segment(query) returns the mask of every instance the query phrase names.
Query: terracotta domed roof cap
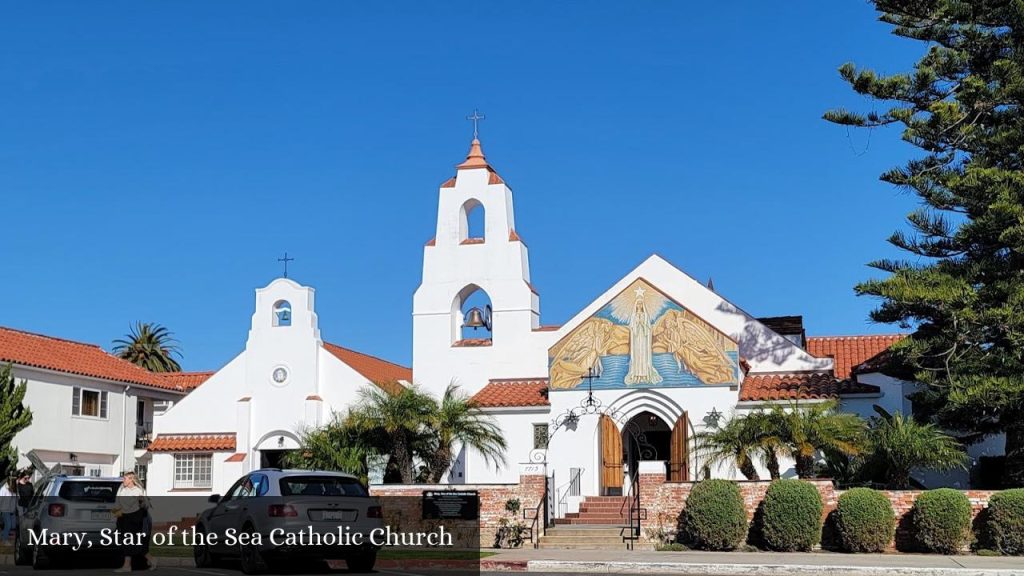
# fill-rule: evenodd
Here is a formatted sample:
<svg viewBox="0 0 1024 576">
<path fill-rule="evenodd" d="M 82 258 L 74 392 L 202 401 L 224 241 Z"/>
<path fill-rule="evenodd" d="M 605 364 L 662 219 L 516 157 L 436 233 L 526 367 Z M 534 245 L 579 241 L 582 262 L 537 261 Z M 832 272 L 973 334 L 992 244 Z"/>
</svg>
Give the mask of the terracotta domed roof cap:
<svg viewBox="0 0 1024 576">
<path fill-rule="evenodd" d="M 473 138 L 469 152 L 465 161 L 457 166 L 458 169 L 490 168 L 482 151 L 481 145 L 479 139 Z"/>
</svg>

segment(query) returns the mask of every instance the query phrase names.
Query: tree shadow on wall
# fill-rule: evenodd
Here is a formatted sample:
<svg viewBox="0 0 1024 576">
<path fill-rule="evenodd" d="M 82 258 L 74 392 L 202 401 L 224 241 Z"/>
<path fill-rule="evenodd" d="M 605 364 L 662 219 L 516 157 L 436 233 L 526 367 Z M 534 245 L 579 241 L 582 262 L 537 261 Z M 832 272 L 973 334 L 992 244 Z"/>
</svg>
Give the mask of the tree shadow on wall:
<svg viewBox="0 0 1024 576">
<path fill-rule="evenodd" d="M 895 548 L 901 552 L 923 552 L 924 550 L 917 538 L 915 537 L 914 522 L 915 510 L 912 508 L 900 517 L 897 523 L 895 534 Z"/>
<path fill-rule="evenodd" d="M 827 514 L 822 526 L 821 539 L 821 545 L 822 549 L 837 552 L 844 552 L 840 538 L 837 525 L 838 517 L 838 510 L 834 509 Z"/>
<path fill-rule="evenodd" d="M 749 528 L 746 543 L 759 549 L 766 550 L 767 546 L 764 536 L 764 502 L 763 498 L 755 510 Z"/>
<path fill-rule="evenodd" d="M 779 365 L 800 352 L 800 347 L 758 322 L 746 322 L 742 333 L 735 337 L 739 350 L 740 357 L 752 362 L 771 362 Z M 716 309 L 721 312 L 746 319 L 750 316 L 729 302 L 722 302 Z M 734 335 L 728 335 L 731 339 Z"/>
</svg>

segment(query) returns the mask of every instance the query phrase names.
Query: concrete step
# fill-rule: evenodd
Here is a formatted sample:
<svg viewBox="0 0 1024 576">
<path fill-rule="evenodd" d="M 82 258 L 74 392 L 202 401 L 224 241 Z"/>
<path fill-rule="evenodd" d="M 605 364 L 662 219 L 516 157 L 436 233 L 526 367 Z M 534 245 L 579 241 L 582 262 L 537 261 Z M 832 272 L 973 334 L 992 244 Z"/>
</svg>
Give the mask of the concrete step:
<svg viewBox="0 0 1024 576">
<path fill-rule="evenodd" d="M 564 536 L 581 537 L 606 537 L 608 536 L 619 537 L 622 527 L 620 526 L 598 525 L 562 525 L 546 529 L 545 536 L 556 536 L 560 537 Z"/>
<path fill-rule="evenodd" d="M 611 536 L 594 537 L 564 536 L 550 536 L 546 535 L 540 539 L 540 543 L 567 545 L 595 545 L 618 544 L 624 544 L 623 540 L 619 535 Z"/>
<path fill-rule="evenodd" d="M 595 519 L 593 518 L 573 518 L 569 519 L 555 519 L 555 525 L 575 525 L 579 524 L 596 525 L 601 525 L 620 524 L 624 526 L 625 522 L 617 522 L 616 519 L 600 518 Z"/>
<path fill-rule="evenodd" d="M 625 550 L 626 546 L 625 543 L 621 542 L 614 544 L 560 544 L 548 543 L 543 541 L 537 546 L 541 549 L 564 549 L 587 550 Z"/>
</svg>

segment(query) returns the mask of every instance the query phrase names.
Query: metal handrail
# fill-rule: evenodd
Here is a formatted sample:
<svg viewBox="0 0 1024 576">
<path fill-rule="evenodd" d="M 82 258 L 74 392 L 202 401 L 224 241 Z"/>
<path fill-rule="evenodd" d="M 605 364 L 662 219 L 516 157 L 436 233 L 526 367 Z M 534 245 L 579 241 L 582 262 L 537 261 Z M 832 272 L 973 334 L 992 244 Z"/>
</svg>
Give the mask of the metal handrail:
<svg viewBox="0 0 1024 576">
<path fill-rule="evenodd" d="M 586 470 L 583 468 L 578 468 L 576 474 L 568 481 L 556 489 L 556 494 L 560 494 L 557 501 L 559 517 L 564 517 L 568 509 L 568 504 L 565 499 L 573 492 L 572 487 L 576 487 L 575 494 L 571 495 L 580 496 L 580 484 L 582 473 Z"/>
<path fill-rule="evenodd" d="M 627 526 L 620 529 L 620 534 L 626 544 L 628 550 L 633 550 L 635 541 L 639 539 L 641 531 L 641 521 L 645 515 L 645 511 L 641 508 L 639 482 L 640 478 L 640 474 L 635 474 L 631 479 L 630 486 L 625 499 L 620 507 L 620 516 L 622 516 L 623 509 L 628 505 L 627 516 Z"/>
</svg>

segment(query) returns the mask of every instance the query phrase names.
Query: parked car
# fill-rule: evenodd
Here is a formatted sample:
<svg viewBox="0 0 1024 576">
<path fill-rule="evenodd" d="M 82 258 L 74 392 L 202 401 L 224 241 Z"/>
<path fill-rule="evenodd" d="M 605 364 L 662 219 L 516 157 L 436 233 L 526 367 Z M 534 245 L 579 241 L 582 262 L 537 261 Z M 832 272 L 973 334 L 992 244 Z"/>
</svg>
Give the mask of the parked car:
<svg viewBox="0 0 1024 576">
<path fill-rule="evenodd" d="M 196 567 L 212 567 L 225 557 L 237 557 L 245 574 L 261 573 L 274 563 L 302 561 L 322 563 L 329 559 L 344 559 L 352 572 L 370 572 L 373 568 L 379 547 L 370 542 L 370 532 L 383 527 L 383 515 L 379 503 L 370 497 L 367 489 L 356 476 L 334 472 L 299 470 L 260 469 L 243 476 L 223 496 L 215 495 L 209 498 L 216 505 L 200 514 L 195 528 L 199 534 L 194 550 Z M 346 540 L 331 544 L 285 543 L 287 534 L 308 534 L 313 539 L 347 534 Z M 216 535 L 216 541 L 212 543 L 208 535 Z M 252 534 L 258 534 L 259 538 L 248 538 Z"/>
<path fill-rule="evenodd" d="M 113 530 L 117 527 L 114 512 L 117 491 L 122 482 L 120 478 L 110 478 L 58 475 L 47 475 L 38 482 L 32 499 L 24 513 L 20 516 L 15 538 L 15 563 L 19 565 L 31 564 L 36 569 L 47 568 L 52 564 L 75 553 L 86 554 L 117 554 L 118 550 L 109 540 L 101 538 L 101 531 L 105 529 Z M 34 543 L 30 535 L 31 530 L 37 535 L 48 534 L 50 538 L 46 544 Z M 82 540 L 75 539 L 72 535 L 81 535 Z"/>
</svg>

